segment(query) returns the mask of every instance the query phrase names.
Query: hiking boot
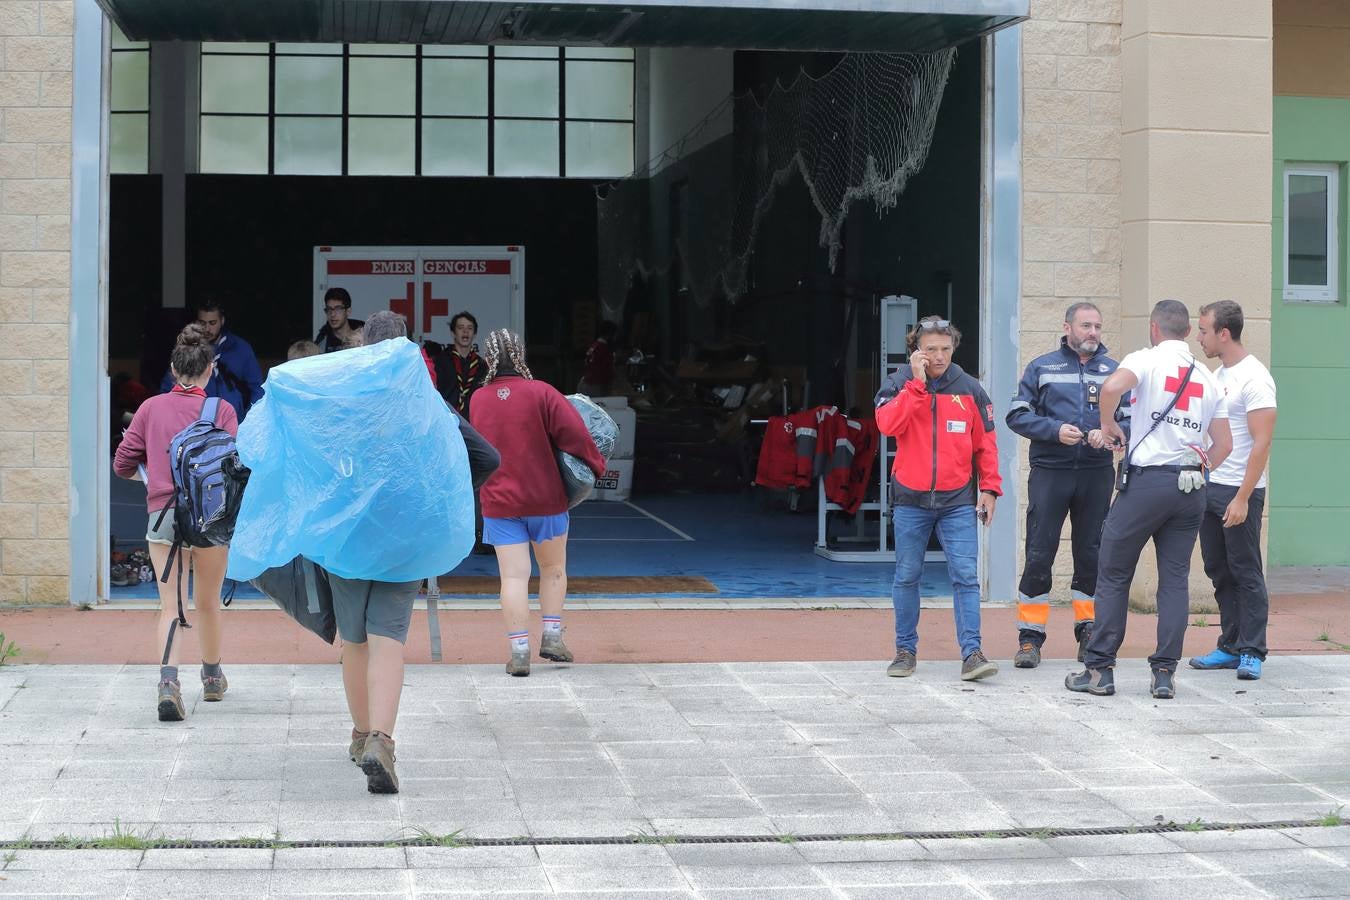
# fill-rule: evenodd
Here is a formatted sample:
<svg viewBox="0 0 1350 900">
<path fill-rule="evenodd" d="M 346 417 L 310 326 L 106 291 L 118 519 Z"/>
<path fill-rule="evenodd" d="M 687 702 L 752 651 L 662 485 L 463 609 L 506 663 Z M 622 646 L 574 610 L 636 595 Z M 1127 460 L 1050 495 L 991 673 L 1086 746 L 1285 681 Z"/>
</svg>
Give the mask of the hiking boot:
<svg viewBox="0 0 1350 900">
<path fill-rule="evenodd" d="M 1113 677 L 1113 670 L 1108 668 L 1100 669 L 1086 668 L 1083 672 L 1073 673 L 1065 677 L 1065 687 L 1069 690 L 1075 692 L 1083 692 L 1098 696 L 1109 696 L 1115 693 Z"/>
<path fill-rule="evenodd" d="M 1014 657 L 1014 666 L 1018 668 L 1031 669 L 1035 668 L 1041 663 L 1041 654 L 1039 649 L 1033 642 L 1025 641 L 1020 644 L 1019 649 Z"/>
<path fill-rule="evenodd" d="M 1258 680 L 1261 678 L 1262 666 L 1262 660 L 1254 655 L 1247 654 L 1243 654 L 1237 667 L 1237 678 L 1241 680 Z"/>
<path fill-rule="evenodd" d="M 917 662 L 916 655 L 913 651 L 902 649 L 897 649 L 895 657 L 886 670 L 888 677 L 908 677 L 914 674 Z"/>
<path fill-rule="evenodd" d="M 349 747 L 349 758 L 359 766 L 364 755 L 365 744 L 370 732 L 363 732 L 359 731 L 353 727 L 351 734 L 351 741 Z"/>
<path fill-rule="evenodd" d="M 1217 648 L 1204 656 L 1190 658 L 1189 667 L 1202 670 L 1229 669 L 1238 668 L 1240 660 L 1238 656 Z"/>
<path fill-rule="evenodd" d="M 1152 697 L 1156 699 L 1174 699 L 1175 691 L 1172 671 L 1156 667 L 1152 672 L 1151 686 L 1150 691 Z"/>
<path fill-rule="evenodd" d="M 212 702 L 221 701 L 228 688 L 228 682 L 222 671 L 220 675 L 205 675 L 201 677 L 204 701 Z"/>
<path fill-rule="evenodd" d="M 158 689 L 158 721 L 183 721 L 185 717 L 185 707 L 182 699 L 180 683 L 176 681 L 160 681 Z"/>
<path fill-rule="evenodd" d="M 1092 624 L 1085 624 L 1079 631 L 1077 635 L 1077 640 L 1078 646 L 1076 658 L 1078 662 L 1084 662 L 1084 658 L 1085 650 L 1092 636 L 1093 628 Z"/>
<path fill-rule="evenodd" d="M 547 660 L 563 663 L 570 663 L 574 661 L 573 655 L 563 641 L 561 634 L 553 635 L 546 633 L 541 638 L 539 653 L 540 657 Z"/>
<path fill-rule="evenodd" d="M 530 659 L 528 650 L 520 653 L 513 652 L 506 666 L 506 673 L 511 676 L 524 677 L 530 675 Z"/>
<path fill-rule="evenodd" d="M 979 649 L 965 657 L 961 670 L 961 680 L 966 681 L 973 681 L 993 676 L 999 671 L 996 664 L 988 660 Z"/>
<path fill-rule="evenodd" d="M 371 731 L 364 740 L 360 767 L 367 776 L 367 785 L 369 793 L 384 794 L 398 793 L 398 779 L 395 772 L 395 743 L 392 738 L 378 731 Z"/>
</svg>

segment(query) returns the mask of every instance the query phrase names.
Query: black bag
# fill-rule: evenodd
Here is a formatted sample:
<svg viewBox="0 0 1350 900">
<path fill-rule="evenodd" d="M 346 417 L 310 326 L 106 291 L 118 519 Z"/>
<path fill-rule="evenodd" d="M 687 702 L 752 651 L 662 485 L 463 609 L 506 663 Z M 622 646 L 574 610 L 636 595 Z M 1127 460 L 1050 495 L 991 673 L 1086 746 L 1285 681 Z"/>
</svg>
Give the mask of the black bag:
<svg viewBox="0 0 1350 900">
<path fill-rule="evenodd" d="M 1138 442 L 1128 449 L 1125 456 L 1119 464 L 1115 487 L 1118 492 L 1123 492 L 1128 488 L 1129 471 L 1133 450 L 1147 439 L 1175 406 L 1190 380 L 1195 368 L 1194 358 L 1170 402 L 1154 420 L 1152 424 Z"/>
<path fill-rule="evenodd" d="M 268 569 L 249 582 L 269 598 L 298 623 L 330 644 L 334 643 L 337 629 L 333 607 L 333 596 L 327 573 L 315 563 L 303 557 L 297 557 L 288 564 Z"/>
</svg>

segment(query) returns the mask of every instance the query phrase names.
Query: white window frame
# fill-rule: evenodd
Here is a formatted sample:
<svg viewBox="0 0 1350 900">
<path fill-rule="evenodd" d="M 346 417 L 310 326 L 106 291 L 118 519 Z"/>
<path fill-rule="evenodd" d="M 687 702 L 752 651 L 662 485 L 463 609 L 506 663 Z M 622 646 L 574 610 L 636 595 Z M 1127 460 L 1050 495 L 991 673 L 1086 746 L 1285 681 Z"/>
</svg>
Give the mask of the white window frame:
<svg viewBox="0 0 1350 900">
<path fill-rule="evenodd" d="M 1335 303 L 1339 301 L 1340 231 L 1340 165 L 1335 163 L 1300 163 L 1285 165 L 1282 182 L 1283 239 L 1282 244 L 1283 300 L 1316 303 Z M 1290 283 L 1289 248 L 1289 180 L 1294 175 L 1326 177 L 1328 186 L 1327 244 L 1328 250 L 1328 283 L 1323 285 L 1303 285 Z"/>
</svg>

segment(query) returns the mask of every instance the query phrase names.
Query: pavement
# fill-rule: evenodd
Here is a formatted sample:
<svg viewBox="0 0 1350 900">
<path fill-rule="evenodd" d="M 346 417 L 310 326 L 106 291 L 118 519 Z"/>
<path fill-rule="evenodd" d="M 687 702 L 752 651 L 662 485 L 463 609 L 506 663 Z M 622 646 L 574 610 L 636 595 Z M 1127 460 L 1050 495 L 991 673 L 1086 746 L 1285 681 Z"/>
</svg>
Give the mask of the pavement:
<svg viewBox="0 0 1350 900">
<path fill-rule="evenodd" d="M 185 669 L 186 723 L 159 723 L 154 716 L 154 667 L 140 665 L 7 665 L 0 667 L 0 896 L 269 897 L 353 894 L 637 898 L 1156 897 L 1345 897 L 1350 890 L 1350 827 L 1336 824 L 1350 801 L 1350 654 L 1273 655 L 1260 682 L 1237 682 L 1232 672 L 1180 672 L 1176 701 L 1153 701 L 1143 660 L 1122 661 L 1114 698 L 1091 698 L 1062 689 L 1071 660 L 1052 660 L 1031 671 L 1007 668 L 987 683 L 962 683 L 956 661 L 923 658 L 913 679 L 889 679 L 877 661 L 537 664 L 527 680 L 505 677 L 500 664 L 409 666 L 397 732 L 400 795 L 373 797 L 345 753 L 349 725 L 336 666 L 227 664 L 231 688 L 223 703 L 203 703 L 192 672 Z"/>
</svg>

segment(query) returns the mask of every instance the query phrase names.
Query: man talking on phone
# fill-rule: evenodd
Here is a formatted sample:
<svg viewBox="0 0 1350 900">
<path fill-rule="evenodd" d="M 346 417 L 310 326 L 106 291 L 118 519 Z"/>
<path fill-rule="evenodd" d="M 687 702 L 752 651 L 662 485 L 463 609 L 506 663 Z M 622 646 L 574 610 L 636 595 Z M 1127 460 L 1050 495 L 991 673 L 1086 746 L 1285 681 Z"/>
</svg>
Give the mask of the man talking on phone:
<svg viewBox="0 0 1350 900">
<path fill-rule="evenodd" d="M 896 654 L 886 673 L 894 678 L 913 675 L 917 660 L 920 580 L 929 539 L 935 531 L 944 551 L 953 587 L 955 623 L 963 660 L 961 678 L 970 682 L 997 674 L 998 666 L 983 655 L 981 648 L 977 520 L 988 528 L 1001 490 L 992 404 L 979 382 L 951 361 L 960 340 L 960 331 L 949 321 L 933 315 L 920 320 L 907 337 L 908 363 L 886 377 L 876 398 L 876 422 L 881 433 L 897 438 L 891 485 L 896 559 L 892 596 L 896 623 Z"/>
</svg>

